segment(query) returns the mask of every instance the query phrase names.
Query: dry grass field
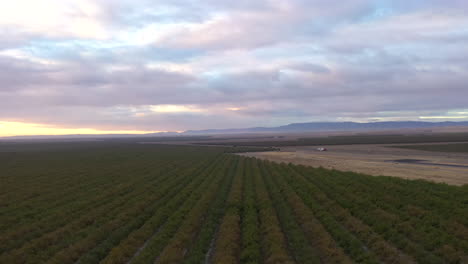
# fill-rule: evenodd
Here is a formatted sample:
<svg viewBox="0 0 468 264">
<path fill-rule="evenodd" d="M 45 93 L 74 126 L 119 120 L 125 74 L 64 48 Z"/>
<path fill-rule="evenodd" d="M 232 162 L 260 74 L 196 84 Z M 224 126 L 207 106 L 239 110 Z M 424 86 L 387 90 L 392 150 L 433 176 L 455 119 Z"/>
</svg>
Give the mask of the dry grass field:
<svg viewBox="0 0 468 264">
<path fill-rule="evenodd" d="M 396 144 L 391 145 L 343 145 L 327 147 L 328 151 L 324 152 L 317 151 L 317 147 L 313 146 L 304 146 L 284 147 L 278 152 L 266 152 L 244 153 L 242 155 L 282 162 L 329 168 L 346 171 L 351 171 L 375 175 L 393 176 L 411 179 L 424 179 L 437 182 L 444 182 L 449 184 L 458 185 L 468 184 L 468 157 L 468 153 L 452 153 L 423 151 L 419 150 L 395 148 Z M 402 159 L 421 160 L 425 163 L 434 163 L 429 165 L 424 164 L 395 162 Z M 458 165 L 467 167 L 452 167 L 447 165 Z"/>
</svg>

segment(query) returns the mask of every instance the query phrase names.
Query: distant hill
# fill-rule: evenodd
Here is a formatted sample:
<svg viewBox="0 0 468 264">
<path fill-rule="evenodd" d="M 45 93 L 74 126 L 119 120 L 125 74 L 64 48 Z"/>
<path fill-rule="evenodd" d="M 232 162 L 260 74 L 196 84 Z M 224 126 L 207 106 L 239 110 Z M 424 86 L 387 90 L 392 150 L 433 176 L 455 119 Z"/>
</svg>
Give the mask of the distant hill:
<svg viewBox="0 0 468 264">
<path fill-rule="evenodd" d="M 51 135 L 29 136 L 21 136 L 5 137 L 0 139 L 23 140 L 53 139 L 62 140 L 85 139 L 131 138 L 166 137 L 173 137 L 177 138 L 191 136 L 223 134 L 270 133 L 297 133 L 301 132 L 352 131 L 367 131 L 390 130 L 400 129 L 423 128 L 458 127 L 468 126 L 468 122 L 432 122 L 410 121 L 395 121 L 391 122 L 372 122 L 368 123 L 346 122 L 320 122 L 298 123 L 294 123 L 282 126 L 274 127 L 259 127 L 245 128 L 223 129 L 189 130 L 182 132 L 163 132 L 143 134 L 108 134 L 98 135 L 88 134 L 66 135 Z"/>
<path fill-rule="evenodd" d="M 433 122 L 411 121 L 391 121 L 389 122 L 372 122 L 368 123 L 346 122 L 320 122 L 298 123 L 294 123 L 282 126 L 274 127 L 259 127 L 235 129 L 218 129 L 196 130 L 189 130 L 182 133 L 185 135 L 219 134 L 253 133 L 258 133 L 265 132 L 269 133 L 280 132 L 309 132 L 332 131 L 348 131 L 371 130 L 383 130 L 400 129 L 423 128 L 449 127 L 466 126 L 468 127 L 468 122 Z"/>
<path fill-rule="evenodd" d="M 34 135 L 22 136 L 0 137 L 0 139 L 21 140 L 47 140 L 51 139 L 62 140 L 68 140 L 66 141 L 77 139 L 88 139 L 92 140 L 99 139 L 125 138 L 132 138 L 141 137 L 145 138 L 150 137 L 169 137 L 180 136 L 182 133 L 174 132 L 155 132 L 157 133 L 137 134 L 80 134 L 58 135 Z"/>
</svg>

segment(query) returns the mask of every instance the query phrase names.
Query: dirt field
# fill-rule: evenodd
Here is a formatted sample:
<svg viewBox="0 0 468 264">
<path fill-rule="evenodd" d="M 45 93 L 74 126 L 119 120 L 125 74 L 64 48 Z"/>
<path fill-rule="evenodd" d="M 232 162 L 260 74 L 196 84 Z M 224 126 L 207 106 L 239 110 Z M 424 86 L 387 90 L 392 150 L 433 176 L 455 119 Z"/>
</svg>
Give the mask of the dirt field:
<svg viewBox="0 0 468 264">
<path fill-rule="evenodd" d="M 281 148 L 281 152 L 266 152 L 244 153 L 240 154 L 280 162 L 289 162 L 317 167 L 321 166 L 327 168 L 331 168 L 339 170 L 360 172 L 372 175 L 378 175 L 393 176 L 412 179 L 423 179 L 457 185 L 468 184 L 468 167 L 463 167 L 468 165 L 468 153 L 448 153 L 434 152 L 388 147 L 381 145 L 344 145 L 342 146 L 333 146 L 327 147 L 328 151 L 322 152 L 316 151 L 317 147 L 310 146 L 290 147 Z M 408 160 L 420 160 L 427 164 L 395 162 L 403 159 Z M 462 167 L 448 166 L 445 165 L 459 165 Z"/>
</svg>

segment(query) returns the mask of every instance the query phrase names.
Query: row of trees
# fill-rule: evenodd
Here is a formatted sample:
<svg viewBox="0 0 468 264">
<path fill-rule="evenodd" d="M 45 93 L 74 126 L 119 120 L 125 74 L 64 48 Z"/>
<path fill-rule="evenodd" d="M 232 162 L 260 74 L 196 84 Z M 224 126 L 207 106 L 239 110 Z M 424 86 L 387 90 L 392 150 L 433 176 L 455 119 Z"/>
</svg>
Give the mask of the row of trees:
<svg viewBox="0 0 468 264">
<path fill-rule="evenodd" d="M 177 159 L 173 157 L 166 158 L 160 153 L 146 157 L 136 155 L 132 157 L 127 152 L 129 163 L 135 164 L 121 168 L 122 162 L 116 164 L 114 158 L 103 157 L 109 160 L 110 164 L 105 163 L 98 165 L 90 161 L 97 171 L 81 167 L 78 172 L 70 168 L 64 178 L 70 178 L 75 185 L 71 186 L 67 182 L 53 174 L 47 178 L 55 188 L 36 199 L 28 198 L 19 201 L 16 206 L 8 208 L 12 213 L 5 216 L 7 221 L 17 218 L 24 219 L 24 215 L 30 215 L 29 220 L 13 224 L 1 236 L 0 263 L 35 263 L 39 261 L 51 263 L 96 263 L 108 255 L 110 250 L 131 233 L 148 221 L 166 203 L 175 201 L 174 196 L 196 177 L 190 177 L 192 172 L 217 164 L 211 155 L 205 156 L 186 154 Z M 63 196 L 62 201 L 50 202 L 58 193 Z M 67 154 L 57 157 L 53 154 L 50 158 L 64 160 Z M 62 194 L 61 184 L 70 193 Z M 63 165 L 58 165 L 57 172 L 64 170 Z M 206 180 L 205 176 L 199 175 L 199 180 Z M 34 174 L 21 176 L 34 178 Z M 36 186 L 26 186 L 25 191 Z M 85 172 L 92 174 L 91 180 Z M 33 210 L 25 209 L 26 205 Z M 41 176 L 37 181 L 43 181 Z M 35 206 L 43 210 L 36 210 Z"/>
<path fill-rule="evenodd" d="M 188 183 L 182 187 L 179 191 L 172 194 L 168 201 L 155 212 L 150 219 L 143 224 L 140 228 L 134 230 L 114 248 L 110 252 L 108 256 L 102 260 L 102 263 L 126 263 L 139 252 L 139 250 L 144 248 L 145 243 L 158 233 L 160 229 L 167 221 L 170 216 L 174 213 L 174 209 L 180 207 L 189 202 L 187 199 L 191 196 L 193 199 L 193 193 L 197 188 L 205 186 L 211 178 L 211 172 L 219 165 L 216 163 L 207 164 L 202 167 L 202 169 L 193 171 L 187 175 L 181 174 L 181 175 Z"/>
<path fill-rule="evenodd" d="M 77 185 L 69 187 L 62 178 L 53 176 L 51 186 L 56 188 L 62 185 L 69 195 L 60 190 L 36 198 L 23 194 L 14 195 L 10 190 L 0 196 L 18 199 L 17 205 L 0 208 L 0 217 L 13 225 L 11 229 L 0 229 L 0 262 L 11 263 L 202 263 L 442 263 L 463 263 L 467 261 L 468 243 L 468 209 L 466 205 L 468 193 L 466 188 L 418 181 L 411 181 L 387 177 L 375 177 L 353 173 L 276 163 L 224 153 L 222 148 L 213 149 L 159 146 L 155 147 L 128 147 L 131 155 L 106 151 L 109 156 L 92 155 L 88 161 L 95 167 L 93 171 L 81 168 L 64 155 L 53 156 L 53 160 L 66 160 L 77 174 L 65 176 Z M 25 191 L 34 189 L 34 177 L 20 174 L 27 178 Z M 39 185 L 45 185 L 46 176 L 40 175 L 37 180 Z M 63 201 L 55 201 L 56 195 L 64 195 Z M 12 185 L 11 190 L 18 190 L 19 186 Z M 64 170 L 60 165 L 55 172 Z M 35 208 L 26 209 L 37 205 L 42 211 Z M 14 224 L 13 219 L 22 219 Z"/>
<path fill-rule="evenodd" d="M 230 191 L 225 209 L 224 215 L 219 226 L 219 229 L 215 237 L 214 245 L 208 252 L 208 261 L 215 263 L 235 264 L 238 263 L 238 256 L 240 255 L 241 243 L 241 221 L 242 197 L 244 185 L 244 159 L 240 156 L 233 181 L 232 187 Z"/>
<path fill-rule="evenodd" d="M 189 214 L 199 214 L 200 207 L 206 208 L 205 205 L 213 194 L 223 179 L 222 171 L 226 164 L 223 160 L 217 163 L 214 163 L 214 169 L 203 175 L 204 179 L 201 185 L 200 185 L 188 195 L 184 195 L 186 199 L 181 206 L 170 208 L 170 211 L 166 221 L 158 228 L 154 234 L 150 234 L 150 239 L 146 241 L 133 257 L 131 263 L 141 264 L 146 263 L 151 263 L 156 260 L 161 253 L 171 242 L 174 236 L 182 225 Z M 171 251 L 165 253 L 170 257 Z M 181 239 L 186 239 L 181 233 Z M 184 194 L 178 194 L 178 196 L 182 196 Z M 179 243 L 176 239 L 175 243 Z"/>
<path fill-rule="evenodd" d="M 421 203 L 423 198 L 428 202 L 434 198 L 430 196 L 424 198 L 417 195 L 404 197 L 397 192 L 398 188 L 393 188 L 387 184 L 395 179 L 385 177 L 379 178 L 373 178 L 353 173 L 347 173 L 335 171 L 312 171 L 307 168 L 300 168 L 311 176 L 305 178 L 312 184 L 310 188 L 316 188 L 314 193 L 323 192 L 324 196 L 316 198 L 325 204 L 327 196 L 331 203 L 327 204 L 331 208 L 330 212 L 338 212 L 340 207 L 355 216 L 367 230 L 366 237 L 361 237 L 362 241 L 373 241 L 374 237 L 380 237 L 392 244 L 407 256 L 413 257 L 416 261 L 424 263 L 459 263 L 465 256 L 466 240 L 461 240 L 447 232 L 440 225 L 443 221 L 443 217 L 431 218 L 422 217 L 424 211 L 412 205 L 414 203 Z M 386 245 L 381 242 L 377 244 L 373 243 L 374 246 L 379 245 L 375 250 L 385 256 L 395 256 L 394 250 L 390 245 Z M 426 212 L 432 214 L 438 209 L 434 207 Z M 450 215 L 445 215 L 446 219 L 450 219 Z M 432 187 L 437 187 L 437 184 L 432 184 Z M 403 185 L 405 180 L 400 181 Z M 419 192 L 416 188 L 415 193 Z"/>
</svg>

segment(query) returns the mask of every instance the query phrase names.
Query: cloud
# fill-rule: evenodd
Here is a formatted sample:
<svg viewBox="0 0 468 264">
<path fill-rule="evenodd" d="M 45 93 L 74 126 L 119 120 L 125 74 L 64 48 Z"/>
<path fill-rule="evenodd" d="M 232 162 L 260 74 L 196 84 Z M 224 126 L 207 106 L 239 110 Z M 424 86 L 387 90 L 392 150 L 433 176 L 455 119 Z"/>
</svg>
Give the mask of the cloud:
<svg viewBox="0 0 468 264">
<path fill-rule="evenodd" d="M 330 69 L 325 66 L 320 65 L 311 63 L 303 62 L 305 63 L 299 63 L 290 65 L 288 68 L 293 70 L 305 72 L 310 72 L 322 74 L 325 73 L 330 73 Z"/>
<path fill-rule="evenodd" d="M 292 122 L 339 120 L 417 119 L 421 117 L 465 117 L 454 113 L 466 109 L 468 70 L 468 20 L 465 15 L 468 7 L 465 1 L 386 1 L 352 0 L 335 5 L 326 0 L 260 1 L 205 1 L 185 0 L 163 1 L 136 0 L 106 1 L 48 1 L 41 3 L 20 0 L 6 3 L 0 12 L 0 93 L 0 120 L 44 124 L 68 128 L 93 128 L 107 130 L 177 130 L 223 127 L 275 125 Z"/>
<path fill-rule="evenodd" d="M 93 1 L 84 0 L 74 1 L 59 1 L 55 0 L 37 1 L 17 0 L 19 1 L 3 1 L 0 13 L 0 23 L 3 29 L 8 28 L 18 31 L 31 34 L 40 34 L 44 36 L 57 38 L 64 37 L 93 38 L 99 39 L 106 38 L 107 33 L 105 27 L 100 18 L 104 15 L 100 5 Z"/>
</svg>

